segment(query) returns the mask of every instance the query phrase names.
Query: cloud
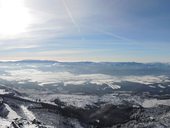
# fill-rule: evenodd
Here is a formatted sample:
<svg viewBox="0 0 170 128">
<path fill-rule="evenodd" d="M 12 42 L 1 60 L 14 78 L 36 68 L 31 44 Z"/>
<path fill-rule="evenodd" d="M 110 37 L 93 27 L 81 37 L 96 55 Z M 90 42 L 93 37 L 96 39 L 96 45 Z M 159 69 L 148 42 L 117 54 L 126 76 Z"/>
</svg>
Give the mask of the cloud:
<svg viewBox="0 0 170 128">
<path fill-rule="evenodd" d="M 6 46 L 2 45 L 1 46 L 1 50 L 5 51 L 8 50 L 6 51 L 10 50 L 23 49 L 29 49 L 36 48 L 39 46 L 37 45 L 29 45 L 31 44 L 25 45 L 27 44 L 19 45 L 13 45 L 9 44 L 11 45 L 4 45 Z"/>
<path fill-rule="evenodd" d="M 65 0 L 62 0 L 64 6 L 68 14 L 68 15 L 70 18 L 75 27 L 77 28 L 78 32 L 80 32 L 80 28 L 76 21 L 75 22 L 75 18 L 74 18 L 72 13 L 67 4 Z"/>
<path fill-rule="evenodd" d="M 75 74 L 65 71 L 61 72 L 53 71 L 55 72 L 46 71 L 46 72 L 36 69 L 36 67 L 34 67 L 27 65 L 27 68 L 22 69 L 17 67 L 23 67 L 20 65 L 15 65 L 17 66 L 12 66 L 14 67 L 13 70 L 9 69 L 6 70 L 6 74 L 0 76 L 1 79 L 5 79 L 5 80 L 22 82 L 27 81 L 34 82 L 38 82 L 38 84 L 42 86 L 45 84 L 52 84 L 57 87 L 57 83 L 64 83 L 65 87 L 66 86 L 70 84 L 78 85 L 82 85 L 86 83 L 87 82 L 89 82 L 93 84 L 101 85 L 106 84 L 112 88 L 113 89 L 121 88 L 119 87 L 121 86 L 117 83 L 121 83 L 122 81 L 126 81 L 144 84 L 148 85 L 149 84 L 160 83 L 165 81 L 168 82 L 169 80 L 167 76 L 154 76 L 150 75 L 142 76 L 125 76 L 121 77 L 108 75 L 102 74 Z"/>
<path fill-rule="evenodd" d="M 148 2 L 144 2 L 132 0 L 131 1 L 109 0 L 105 2 L 101 0 L 39 0 L 24 0 L 25 6 L 28 10 L 32 18 L 31 23 L 27 28 L 27 31 L 18 35 L 12 36 L 5 38 L 0 35 L 0 42 L 1 46 L 0 55 L 0 59 L 48 59 L 76 61 L 86 60 L 93 61 L 140 61 L 144 62 L 155 61 L 167 61 L 170 55 L 168 52 L 169 40 L 169 23 L 168 25 L 169 17 L 169 10 L 165 3 L 158 1 L 151 0 Z M 156 42 L 163 45 L 156 45 L 152 42 Z M 92 48 L 95 52 L 90 52 Z M 104 51 L 99 52 L 102 48 Z M 108 40 L 111 45 L 108 45 Z M 86 55 L 82 52 L 87 52 Z M 56 43 L 56 46 L 52 45 Z"/>
</svg>

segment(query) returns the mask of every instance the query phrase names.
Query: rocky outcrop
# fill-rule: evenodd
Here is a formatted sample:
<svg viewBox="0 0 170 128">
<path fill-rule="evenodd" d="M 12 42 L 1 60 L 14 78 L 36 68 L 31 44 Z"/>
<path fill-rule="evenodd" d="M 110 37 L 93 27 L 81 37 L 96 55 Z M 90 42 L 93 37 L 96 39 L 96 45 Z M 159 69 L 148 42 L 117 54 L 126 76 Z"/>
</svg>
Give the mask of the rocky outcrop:
<svg viewBox="0 0 170 128">
<path fill-rule="evenodd" d="M 9 112 L 3 102 L 3 99 L 1 97 L 0 102 L 0 117 L 4 118 L 7 117 L 7 116 Z"/>
</svg>

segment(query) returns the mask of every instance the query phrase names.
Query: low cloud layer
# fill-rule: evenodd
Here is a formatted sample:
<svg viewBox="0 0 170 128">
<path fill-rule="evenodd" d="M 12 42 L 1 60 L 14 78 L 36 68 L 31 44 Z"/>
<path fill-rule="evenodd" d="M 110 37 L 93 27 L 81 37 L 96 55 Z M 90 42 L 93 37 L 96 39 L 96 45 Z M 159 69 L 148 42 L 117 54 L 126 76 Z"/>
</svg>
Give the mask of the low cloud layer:
<svg viewBox="0 0 170 128">
<path fill-rule="evenodd" d="M 10 81 L 16 81 L 19 83 L 24 83 L 24 81 L 37 82 L 38 82 L 39 85 L 42 86 L 46 84 L 51 84 L 55 86 L 57 86 L 57 83 L 64 83 L 65 86 L 72 84 L 75 85 L 82 85 L 88 82 L 94 84 L 101 85 L 106 84 L 112 88 L 115 89 L 120 88 L 120 86 L 113 83 L 119 83 L 123 81 L 127 81 L 132 82 L 143 84 L 149 84 L 165 82 L 170 82 L 166 76 L 153 76 L 149 75 L 141 76 L 123 76 L 121 77 L 108 75 L 102 74 L 79 74 L 81 75 L 71 73 L 69 72 L 46 72 L 35 69 L 13 69 L 15 70 L 10 70 L 6 71 L 7 73 L 1 76 L 0 77 L 2 79 L 4 79 Z"/>
</svg>

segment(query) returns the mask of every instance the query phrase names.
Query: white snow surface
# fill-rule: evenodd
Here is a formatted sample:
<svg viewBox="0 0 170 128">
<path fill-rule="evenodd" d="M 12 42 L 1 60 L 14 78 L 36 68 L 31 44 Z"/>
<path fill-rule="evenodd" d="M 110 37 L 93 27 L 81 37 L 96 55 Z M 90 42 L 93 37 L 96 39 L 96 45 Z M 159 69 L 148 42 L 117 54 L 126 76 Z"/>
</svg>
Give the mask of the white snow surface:
<svg viewBox="0 0 170 128">
<path fill-rule="evenodd" d="M 6 92 L 5 89 L 0 89 L 0 94 L 9 94 L 9 92 Z"/>
<path fill-rule="evenodd" d="M 11 122 L 6 119 L 0 118 L 0 128 L 8 128 L 10 126 Z"/>
<path fill-rule="evenodd" d="M 27 119 L 31 121 L 32 120 L 36 118 L 34 114 L 30 111 L 28 110 L 26 106 L 22 105 L 21 104 L 21 109 L 22 109 Z"/>
<path fill-rule="evenodd" d="M 8 117 L 7 115 L 7 120 L 8 118 L 11 122 L 13 119 L 20 118 L 22 118 L 8 105 L 9 104 L 5 104 L 6 107 L 9 112 Z"/>
<path fill-rule="evenodd" d="M 77 106 L 75 107 L 83 108 L 87 106 L 85 105 L 95 105 L 95 103 L 103 102 L 108 103 L 115 104 L 113 105 L 123 104 L 121 103 L 125 100 L 130 102 L 134 102 L 140 104 L 142 104 L 143 100 L 144 99 L 142 99 L 138 96 L 122 95 L 117 95 L 109 94 L 101 96 L 89 95 L 84 95 L 70 94 L 72 95 L 68 94 L 53 94 L 51 95 L 50 95 L 42 97 L 41 98 L 48 101 L 52 101 L 56 99 L 57 98 L 64 102 L 68 105 Z"/>
<path fill-rule="evenodd" d="M 166 88 L 166 87 L 160 84 L 158 84 L 158 87 L 163 88 L 163 89 Z"/>
<path fill-rule="evenodd" d="M 170 106 L 170 100 L 169 99 L 165 100 L 151 99 L 145 99 L 143 103 L 142 102 L 142 106 L 146 108 L 157 107 L 159 105 L 165 105 Z"/>
</svg>

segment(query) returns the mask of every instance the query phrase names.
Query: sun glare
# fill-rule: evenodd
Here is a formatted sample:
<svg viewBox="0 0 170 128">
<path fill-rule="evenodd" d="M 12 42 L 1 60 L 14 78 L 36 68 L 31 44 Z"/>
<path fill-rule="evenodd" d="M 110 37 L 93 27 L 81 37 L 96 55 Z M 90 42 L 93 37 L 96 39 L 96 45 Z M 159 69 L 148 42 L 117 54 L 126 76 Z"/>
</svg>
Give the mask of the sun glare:
<svg viewBox="0 0 170 128">
<path fill-rule="evenodd" d="M 25 7 L 24 2 L 23 0 L 0 0 L 0 35 L 3 36 L 11 36 L 19 34 L 26 31 L 26 29 L 29 25 L 31 22 L 31 16 L 28 9 Z"/>
</svg>

